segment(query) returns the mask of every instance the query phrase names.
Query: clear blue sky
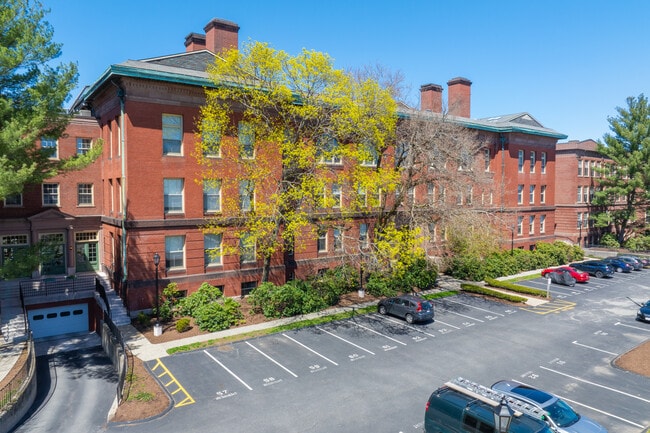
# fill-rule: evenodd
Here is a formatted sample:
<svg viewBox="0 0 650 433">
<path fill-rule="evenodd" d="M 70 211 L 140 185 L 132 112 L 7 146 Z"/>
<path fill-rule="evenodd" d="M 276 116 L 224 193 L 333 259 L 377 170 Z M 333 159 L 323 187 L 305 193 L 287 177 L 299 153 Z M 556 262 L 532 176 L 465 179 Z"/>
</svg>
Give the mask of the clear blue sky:
<svg viewBox="0 0 650 433">
<path fill-rule="evenodd" d="M 71 96 L 76 97 L 82 87 L 93 83 L 110 64 L 183 52 L 185 36 L 192 32 L 203 33 L 203 27 L 214 17 L 236 22 L 240 26 L 239 41 L 257 40 L 294 54 L 305 48 L 326 52 L 334 58 L 336 67 L 344 69 L 379 64 L 391 70 L 402 72 L 410 89 L 411 101 L 418 101 L 420 84 L 432 83 L 443 85 L 446 99 L 446 81 L 460 75 L 473 81 L 471 118 L 480 118 L 527 111 L 545 126 L 568 135 L 570 139 L 600 139 L 609 129 L 606 117 L 616 115 L 616 106 L 626 106 L 626 97 L 650 93 L 650 2 L 646 0 L 541 0 L 537 1 L 485 0 L 301 0 L 230 0 L 195 0 L 183 2 L 163 0 L 112 0 L 107 2 L 82 0 L 41 0 L 51 11 L 46 18 L 54 27 L 54 40 L 63 44 L 63 61 L 77 61 L 80 73 L 79 87 Z"/>
</svg>

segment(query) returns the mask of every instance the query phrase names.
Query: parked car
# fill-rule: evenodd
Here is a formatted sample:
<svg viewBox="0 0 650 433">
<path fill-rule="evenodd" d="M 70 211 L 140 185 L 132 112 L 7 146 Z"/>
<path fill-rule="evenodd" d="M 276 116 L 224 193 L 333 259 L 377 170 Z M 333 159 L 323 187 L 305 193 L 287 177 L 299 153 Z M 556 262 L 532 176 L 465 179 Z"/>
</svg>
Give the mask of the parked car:
<svg viewBox="0 0 650 433">
<path fill-rule="evenodd" d="M 593 420 L 579 414 L 572 409 L 570 405 L 558 397 L 552 394 L 523 384 L 513 380 L 502 380 L 492 385 L 492 389 L 513 397 L 527 402 L 540 408 L 546 412 L 554 430 L 560 433 L 607 433 L 606 429 Z"/>
<path fill-rule="evenodd" d="M 646 267 L 650 266 L 650 258 L 641 256 L 634 254 L 620 254 L 624 256 L 632 257 L 638 260 L 642 263 L 644 267 Z"/>
<path fill-rule="evenodd" d="M 402 295 L 395 297 L 388 298 L 381 300 L 378 304 L 378 312 L 383 315 L 389 314 L 395 316 L 405 319 L 407 323 L 411 323 L 421 321 L 433 320 L 434 316 L 434 312 L 433 305 L 428 301 L 417 296 L 411 295 Z"/>
<path fill-rule="evenodd" d="M 645 322 L 650 322 L 650 300 L 648 300 L 645 304 L 641 304 L 638 312 L 636 318 L 637 320 Z"/>
<path fill-rule="evenodd" d="M 582 271 L 586 272 L 591 275 L 601 278 L 608 276 L 612 276 L 614 274 L 614 270 L 611 266 L 604 262 L 600 260 L 591 260 L 589 261 L 572 263 L 569 266 Z"/>
<path fill-rule="evenodd" d="M 623 272 L 627 273 L 631 272 L 634 268 L 631 264 L 625 262 L 618 257 L 609 257 L 601 260 L 607 263 L 613 267 L 616 272 Z"/>
<path fill-rule="evenodd" d="M 637 260 L 636 258 L 629 256 L 617 256 L 617 258 L 633 266 L 634 270 L 635 270 L 639 271 L 643 269 L 643 265 L 640 260 Z"/>
<path fill-rule="evenodd" d="M 575 280 L 577 282 L 585 283 L 589 281 L 589 275 L 587 272 L 581 271 L 572 267 L 568 266 L 563 266 L 555 268 L 549 268 L 542 270 L 541 275 L 543 277 L 549 277 L 549 274 L 554 273 L 568 272 Z"/>
</svg>

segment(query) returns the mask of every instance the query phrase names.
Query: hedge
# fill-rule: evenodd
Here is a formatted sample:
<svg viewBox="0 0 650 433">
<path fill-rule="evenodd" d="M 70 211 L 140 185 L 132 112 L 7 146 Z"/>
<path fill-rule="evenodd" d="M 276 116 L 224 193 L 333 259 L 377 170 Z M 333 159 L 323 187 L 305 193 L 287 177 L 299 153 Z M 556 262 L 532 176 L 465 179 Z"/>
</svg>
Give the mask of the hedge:
<svg viewBox="0 0 650 433">
<path fill-rule="evenodd" d="M 524 303 L 528 300 L 522 297 L 501 292 L 492 290 L 488 288 L 481 286 L 465 283 L 461 283 L 461 289 L 467 292 L 485 295 L 496 298 L 518 303 Z"/>
</svg>

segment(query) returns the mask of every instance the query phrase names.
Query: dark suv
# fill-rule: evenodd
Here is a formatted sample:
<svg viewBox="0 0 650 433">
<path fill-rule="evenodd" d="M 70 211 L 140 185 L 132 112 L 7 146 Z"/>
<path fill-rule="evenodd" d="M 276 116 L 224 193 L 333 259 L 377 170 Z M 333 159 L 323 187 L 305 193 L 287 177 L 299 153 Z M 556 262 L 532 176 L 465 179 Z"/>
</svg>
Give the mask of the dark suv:
<svg viewBox="0 0 650 433">
<path fill-rule="evenodd" d="M 433 306 L 429 301 L 413 295 L 402 295 L 395 297 L 387 298 L 380 301 L 378 305 L 378 312 L 383 315 L 389 314 L 403 318 L 409 323 L 421 321 L 433 320 L 434 316 Z"/>
<path fill-rule="evenodd" d="M 612 276 L 614 273 L 614 268 L 606 263 L 602 261 L 598 260 L 591 260 L 589 261 L 572 263 L 569 266 L 573 267 L 582 271 L 587 272 L 591 275 L 601 278 L 608 276 Z"/>
</svg>

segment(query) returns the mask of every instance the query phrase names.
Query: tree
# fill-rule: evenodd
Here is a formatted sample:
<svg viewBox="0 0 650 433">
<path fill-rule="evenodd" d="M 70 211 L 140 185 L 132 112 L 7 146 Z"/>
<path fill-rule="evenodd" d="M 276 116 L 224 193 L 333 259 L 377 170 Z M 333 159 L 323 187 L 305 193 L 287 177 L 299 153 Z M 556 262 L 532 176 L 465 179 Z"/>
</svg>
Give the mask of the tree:
<svg viewBox="0 0 650 433">
<path fill-rule="evenodd" d="M 206 222 L 205 232 L 223 234 L 233 229 L 239 245 L 223 245 L 226 253 L 239 248 L 240 257 L 255 244 L 257 256 L 264 259 L 263 282 L 268 279 L 272 256 L 278 252 L 301 247 L 293 241 L 309 236 L 316 237 L 319 231 L 334 225 L 341 226 L 362 209 L 373 207 L 379 200 L 378 191 L 389 194 L 397 188 L 401 179 L 392 165 L 381 163 L 395 138 L 396 104 L 388 91 L 371 79 L 357 80 L 350 74 L 334 68 L 332 58 L 322 53 L 306 50 L 295 56 L 273 49 L 266 44 L 254 42 L 239 50 L 230 50 L 217 60 L 209 72 L 214 87 L 207 90 L 206 98 L 197 127 L 201 135 L 196 155 L 203 168 L 202 179 L 206 188 L 220 190 L 225 198 L 220 214 Z"/>
<path fill-rule="evenodd" d="M 616 107 L 617 116 L 608 118 L 611 132 L 604 135 L 603 142 L 598 142 L 598 151 L 609 160 L 600 172 L 599 189 L 594 193 L 593 205 L 599 209 L 595 217 L 596 225 L 600 227 L 608 227 L 613 225 L 618 243 L 622 244 L 631 234 L 632 229 L 640 211 L 645 211 L 650 203 L 650 110 L 647 98 L 642 94 L 636 98 L 628 96 L 626 108 Z"/>
<path fill-rule="evenodd" d="M 65 159 L 50 159 L 50 149 L 41 149 L 38 143 L 41 136 L 56 139 L 63 134 L 69 119 L 62 108 L 77 80 L 77 68 L 75 64 L 52 65 L 52 61 L 61 55 L 61 45 L 52 42 L 53 28 L 44 18 L 46 11 L 38 1 L 26 0 L 4 0 L 0 6 L 0 199 L 22 192 L 25 184 L 36 184 L 63 172 L 82 168 L 101 155 L 101 146 L 95 146 L 87 154 Z"/>
</svg>

